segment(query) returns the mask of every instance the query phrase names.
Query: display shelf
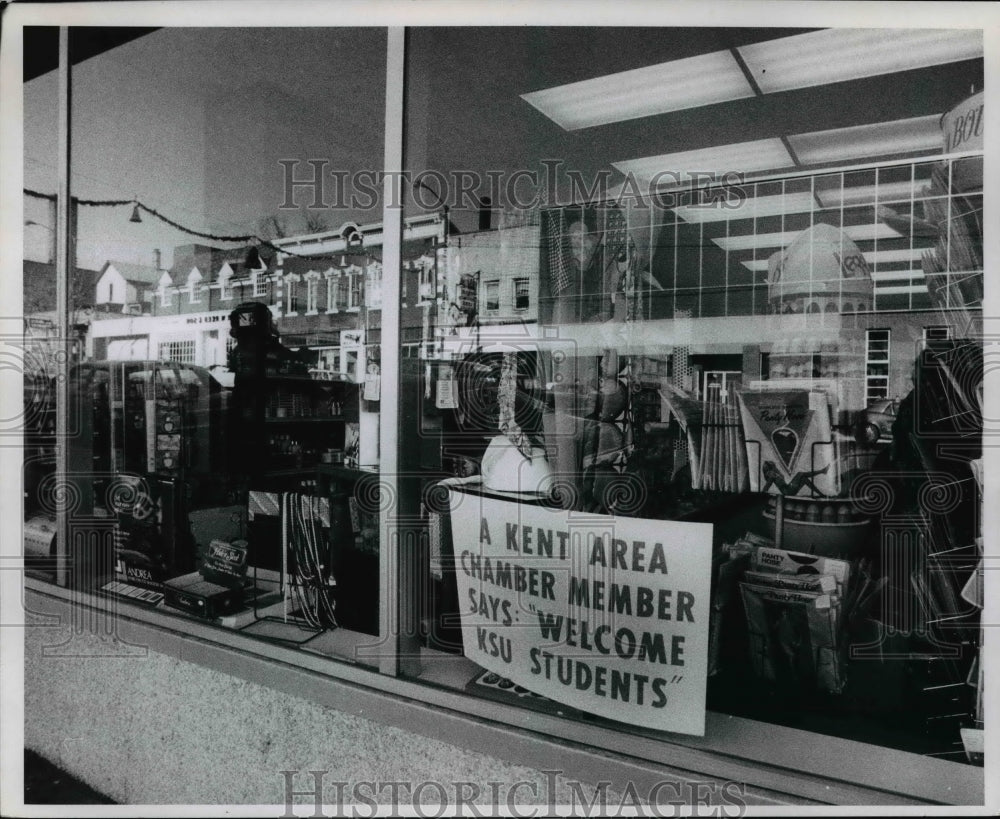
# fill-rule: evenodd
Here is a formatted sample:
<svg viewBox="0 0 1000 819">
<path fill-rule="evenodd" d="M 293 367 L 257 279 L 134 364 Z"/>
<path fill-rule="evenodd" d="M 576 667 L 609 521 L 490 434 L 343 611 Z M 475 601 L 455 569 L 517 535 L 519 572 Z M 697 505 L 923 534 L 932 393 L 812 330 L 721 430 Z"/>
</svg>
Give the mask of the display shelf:
<svg viewBox="0 0 1000 819">
<path fill-rule="evenodd" d="M 345 479 L 351 479 L 366 475 L 379 475 L 378 468 L 368 467 L 352 467 L 336 464 L 329 464 L 321 463 L 317 465 L 317 472 L 322 476 Z"/>
<path fill-rule="evenodd" d="M 304 465 L 301 467 L 295 467 L 272 469 L 268 469 L 266 474 L 261 477 L 268 478 L 274 478 L 289 477 L 297 475 L 310 475 L 315 474 L 316 464 L 311 465 Z"/>
<path fill-rule="evenodd" d="M 338 422 L 344 422 L 348 419 L 343 415 L 335 416 L 310 416 L 288 417 L 264 417 L 264 423 L 270 425 L 293 425 L 305 423 Z"/>
</svg>

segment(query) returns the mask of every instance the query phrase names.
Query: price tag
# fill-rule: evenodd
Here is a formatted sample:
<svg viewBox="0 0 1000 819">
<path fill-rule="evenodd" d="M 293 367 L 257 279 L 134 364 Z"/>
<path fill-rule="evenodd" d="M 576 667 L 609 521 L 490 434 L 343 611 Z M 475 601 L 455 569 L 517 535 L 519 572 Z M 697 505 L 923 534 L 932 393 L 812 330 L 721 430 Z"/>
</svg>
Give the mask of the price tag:
<svg viewBox="0 0 1000 819">
<path fill-rule="evenodd" d="M 212 540 L 203 559 L 203 565 L 201 571 L 202 576 L 215 582 L 223 583 L 243 580 L 247 572 L 248 554 L 248 542 L 244 540 L 236 540 L 231 543 L 219 540 Z"/>
</svg>

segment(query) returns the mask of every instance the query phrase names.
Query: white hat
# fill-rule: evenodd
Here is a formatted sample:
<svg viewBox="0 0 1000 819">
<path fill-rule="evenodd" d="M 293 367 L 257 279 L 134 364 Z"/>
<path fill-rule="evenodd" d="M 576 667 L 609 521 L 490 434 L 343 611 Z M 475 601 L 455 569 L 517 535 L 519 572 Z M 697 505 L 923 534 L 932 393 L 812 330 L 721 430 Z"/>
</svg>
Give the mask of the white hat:
<svg viewBox="0 0 1000 819">
<path fill-rule="evenodd" d="M 482 474 L 484 487 L 496 491 L 538 494 L 545 495 L 551 491 L 552 474 L 543 450 L 539 448 L 534 449 L 529 460 L 506 436 L 498 435 L 491 440 L 482 458 Z"/>
</svg>

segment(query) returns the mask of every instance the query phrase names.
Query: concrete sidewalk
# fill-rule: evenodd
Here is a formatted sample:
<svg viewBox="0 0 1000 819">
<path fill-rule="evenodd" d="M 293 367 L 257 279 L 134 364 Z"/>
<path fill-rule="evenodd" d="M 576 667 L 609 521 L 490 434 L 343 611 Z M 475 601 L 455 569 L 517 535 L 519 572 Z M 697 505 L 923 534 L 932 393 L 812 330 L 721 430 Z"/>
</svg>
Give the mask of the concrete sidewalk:
<svg viewBox="0 0 1000 819">
<path fill-rule="evenodd" d="M 47 760 L 32 751 L 25 749 L 24 756 L 24 804 L 65 804 L 69 805 L 96 804 L 116 804 L 113 800 L 95 791 L 84 783 L 74 778 Z"/>
</svg>

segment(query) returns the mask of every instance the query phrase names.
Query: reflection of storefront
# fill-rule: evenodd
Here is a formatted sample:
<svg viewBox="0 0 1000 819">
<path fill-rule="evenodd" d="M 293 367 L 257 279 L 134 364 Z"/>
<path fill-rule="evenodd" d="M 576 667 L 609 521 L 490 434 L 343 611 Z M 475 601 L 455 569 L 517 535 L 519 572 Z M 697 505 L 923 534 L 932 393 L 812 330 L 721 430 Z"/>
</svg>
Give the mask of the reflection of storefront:
<svg viewBox="0 0 1000 819">
<path fill-rule="evenodd" d="M 692 195 L 664 197 L 645 210 L 633 202 L 538 207 L 501 221 L 498 230 L 457 233 L 445 213 L 278 240 L 265 275 L 267 292 L 212 313 L 95 323 L 93 354 L 211 363 L 227 352 L 235 374 L 231 393 L 209 383 L 209 397 L 225 395 L 226 463 L 198 476 L 163 453 L 214 450 L 212 429 L 181 418 L 183 394 L 156 391 L 152 375 L 130 374 L 120 392 L 95 378 L 77 393 L 103 449 L 122 432 L 155 490 L 89 497 L 71 518 L 81 530 L 108 533 L 94 560 L 62 586 L 29 580 L 31 604 L 64 617 L 107 599 L 95 580 L 129 535 L 153 538 L 153 530 L 185 552 L 163 576 L 99 578 L 124 613 L 114 650 L 152 650 L 148 666 L 119 680 L 124 693 L 99 729 L 144 757 L 161 737 L 188 748 L 188 729 L 237 792 L 280 756 L 286 777 L 260 790 L 313 797 L 316 734 L 335 757 L 336 779 L 367 782 L 375 765 L 405 779 L 427 762 L 430 777 L 519 776 L 593 800 L 598 781 L 648 797 L 666 782 L 685 806 L 701 784 L 715 804 L 974 802 L 982 798 L 974 741 L 982 735 L 981 192 L 940 180 L 965 178 L 961 157 L 864 155 L 789 170 L 781 162 L 728 185 L 704 178 Z M 395 45 L 421 69 L 432 58 L 463 69 L 447 73 L 447 83 L 475 81 L 481 67 L 504 102 L 539 119 L 562 147 L 586 143 L 600 163 L 602 136 L 528 93 L 525 75 L 495 83 L 493 59 L 471 47 L 498 40 L 522 66 L 556 32 L 415 32 Z M 78 729 L 67 705 L 86 703 L 120 658 L 104 656 L 72 667 L 76 686 L 62 686 L 48 658 L 32 659 L 34 742 Z M 636 117 L 597 124 L 632 139 L 609 139 L 636 151 Z M 457 140 L 437 138 L 447 106 L 428 120 L 430 154 Z M 768 110 L 767 93 L 749 89 L 747 127 Z M 178 695 L 132 697 L 167 677 Z M 438 65 L 409 75 L 437 90 Z M 614 100 L 618 76 L 596 95 Z"/>
<path fill-rule="evenodd" d="M 91 323 L 90 342 L 93 358 L 97 360 L 170 360 L 207 367 L 226 364 L 228 344 L 228 311 L 171 316 L 143 316 L 98 320 Z"/>
</svg>

